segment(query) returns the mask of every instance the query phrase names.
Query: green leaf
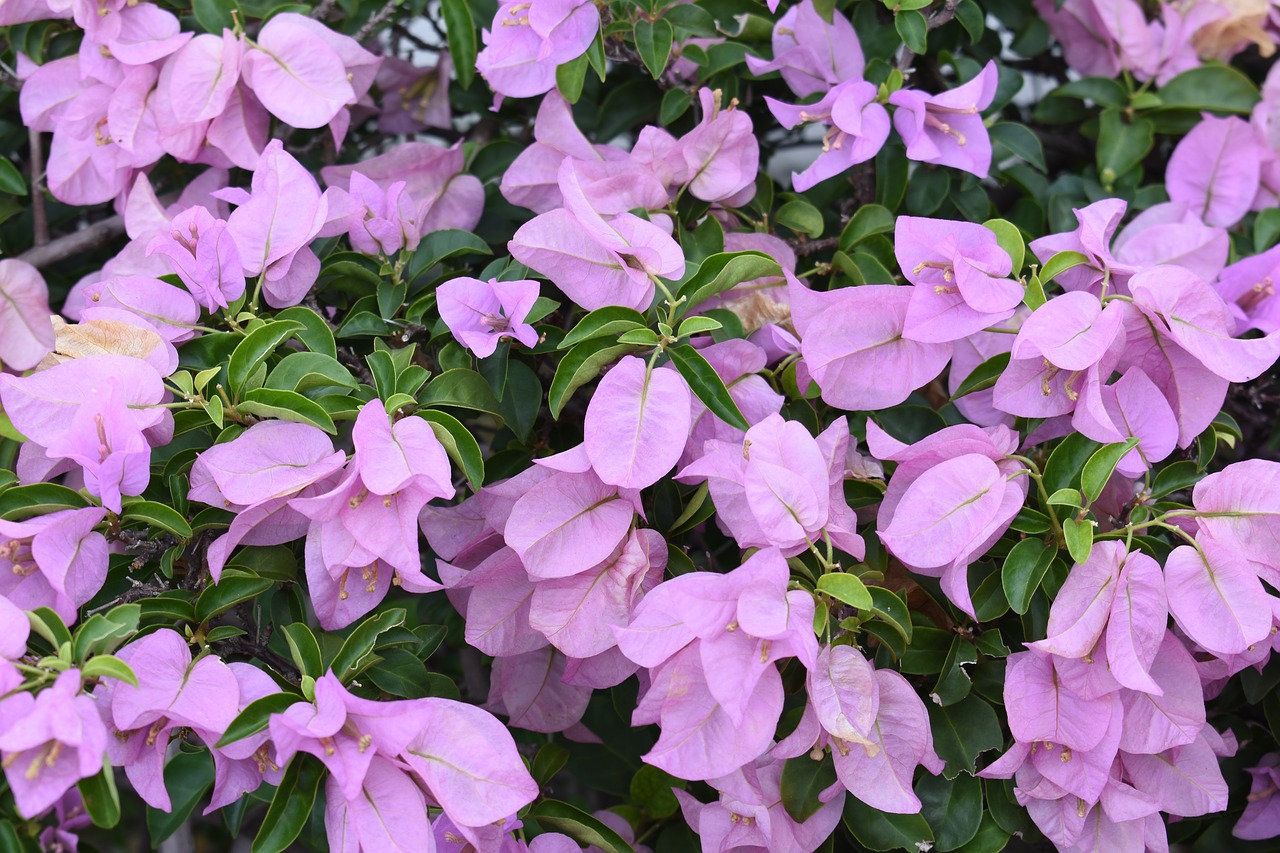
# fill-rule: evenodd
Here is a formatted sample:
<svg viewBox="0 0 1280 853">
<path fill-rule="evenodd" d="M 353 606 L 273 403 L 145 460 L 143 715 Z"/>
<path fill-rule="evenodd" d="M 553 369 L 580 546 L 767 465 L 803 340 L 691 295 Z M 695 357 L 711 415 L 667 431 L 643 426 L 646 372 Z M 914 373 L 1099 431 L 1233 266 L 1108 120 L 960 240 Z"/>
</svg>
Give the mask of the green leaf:
<svg viewBox="0 0 1280 853">
<path fill-rule="evenodd" d="M 319 760 L 307 754 L 300 753 L 295 756 L 286 769 L 251 848 L 252 853 L 282 853 L 292 845 L 302 831 L 310 816 L 322 781 L 327 774 Z"/>
<path fill-rule="evenodd" d="M 22 176 L 14 165 L 8 159 L 0 158 L 0 192 L 16 195 L 28 195 L 28 188 Z"/>
<path fill-rule="evenodd" d="M 114 655 L 95 655 L 82 665 L 81 674 L 86 678 L 111 678 L 136 687 L 138 686 L 137 678 L 131 667 Z"/>
<path fill-rule="evenodd" d="M 1174 492 L 1180 491 L 1193 487 L 1204 475 L 1194 461 L 1188 460 L 1182 460 L 1171 464 L 1163 468 L 1157 473 L 1152 486 L 1152 498 L 1162 498 Z"/>
<path fill-rule="evenodd" d="M 724 422 L 739 429 L 749 429 L 750 425 L 742 414 L 723 381 L 714 369 L 698 351 L 688 344 L 676 344 L 667 350 L 676 368 L 688 383 L 691 389 L 713 414 Z"/>
<path fill-rule="evenodd" d="M 822 214 L 815 206 L 804 200 L 798 199 L 787 202 L 778 209 L 774 216 L 774 220 L 777 224 L 785 226 L 798 234 L 802 234 L 815 239 L 821 236 L 824 226 Z"/>
<path fill-rule="evenodd" d="M 952 639 L 951 644 L 931 696 L 935 703 L 944 706 L 957 703 L 970 694 L 972 683 L 965 666 L 975 663 L 977 659 L 976 650 L 972 643 L 957 634 Z"/>
<path fill-rule="evenodd" d="M 852 795 L 845 798 L 842 820 L 846 828 L 863 847 L 873 851 L 884 851 L 901 850 L 916 851 L 927 849 L 924 845 L 934 842 L 934 835 L 928 821 L 920 814 L 894 814 L 880 811 L 865 804 Z"/>
<path fill-rule="evenodd" d="M 214 782 L 214 766 L 212 758 L 206 750 L 193 753 L 180 752 L 171 759 L 163 769 L 164 785 L 170 797 L 171 809 L 167 812 L 148 806 L 146 810 L 146 821 L 152 847 L 156 849 L 191 817 L 192 813 Z"/>
<path fill-rule="evenodd" d="M 31 630 L 48 642 L 55 653 L 64 645 L 72 643 L 72 635 L 59 615 L 50 608 L 42 606 L 27 612 L 28 619 L 31 625 Z"/>
<path fill-rule="evenodd" d="M 531 774 L 540 787 L 547 785 L 569 760 L 570 756 L 569 750 L 559 743 L 552 742 L 544 745 L 535 755 L 531 768 Z"/>
<path fill-rule="evenodd" d="M 1092 547 L 1095 523 L 1087 519 L 1079 520 L 1070 518 L 1063 520 L 1062 525 L 1068 551 L 1074 561 L 1078 564 L 1084 564 L 1089 558 Z"/>
<path fill-rule="evenodd" d="M 501 418 L 499 403 L 490 385 L 479 372 L 468 369 L 453 369 L 443 372 L 428 383 L 419 398 L 425 406 L 433 407 L 448 406 L 469 409 L 489 413 Z"/>
<path fill-rule="evenodd" d="M 663 17 L 667 20 L 677 29 L 684 30 L 688 35 L 707 38 L 718 36 L 715 19 L 708 10 L 700 6 L 692 4 L 682 4 L 667 7 L 663 12 Z"/>
<path fill-rule="evenodd" d="M 1216 64 L 1206 64 L 1179 74 L 1158 90 L 1164 107 L 1189 109 L 1196 111 L 1229 112 L 1245 115 L 1251 112 L 1261 98 L 1256 86 L 1246 75 L 1233 67 Z"/>
<path fill-rule="evenodd" d="M 1022 268 L 1025 258 L 1025 244 L 1021 233 L 1015 224 L 1003 219 L 990 219 L 982 224 L 996 235 L 998 244 L 1010 257 L 1012 262 L 1012 275 L 1016 278 Z"/>
<path fill-rule="evenodd" d="M 1038 309 L 1048 301 L 1040 278 L 1038 275 L 1034 273 L 1027 277 L 1023 303 L 1033 311 Z"/>
<path fill-rule="evenodd" d="M 299 323 L 304 327 L 295 336 L 307 346 L 311 352 L 336 359 L 337 353 L 333 331 L 327 322 L 313 310 L 305 306 L 292 306 L 275 314 L 277 320 L 291 320 Z"/>
<path fill-rule="evenodd" d="M 303 700 L 300 696 L 292 693 L 281 692 L 269 694 L 251 702 L 238 714 L 218 741 L 216 747 L 220 749 L 265 730 L 268 726 L 271 716 L 282 712 L 292 705 Z"/>
<path fill-rule="evenodd" d="M 229 576 L 225 574 L 219 582 L 206 588 L 197 601 L 195 611 L 197 621 L 203 623 L 214 616 L 224 612 L 238 604 L 261 595 L 273 586 L 273 581 L 264 578 L 241 576 Z"/>
<path fill-rule="evenodd" d="M 953 401 L 972 393 L 992 388 L 1009 364 L 1010 358 L 1010 353 L 998 353 L 981 364 L 970 373 L 951 396 Z"/>
<path fill-rule="evenodd" d="M 491 255 L 492 251 L 486 242 L 471 232 L 453 229 L 432 232 L 423 238 L 406 269 L 405 280 L 412 282 L 437 264 L 445 260 L 461 255 L 472 254 Z M 466 0 L 458 0 L 456 1 L 464 4 Z"/>
<path fill-rule="evenodd" d="M 337 429 L 331 417 L 325 409 L 313 400 L 293 391 L 264 388 L 260 388 L 245 393 L 243 399 L 236 407 L 238 411 L 262 418 L 273 418 L 288 422 L 312 425 L 332 435 L 336 435 Z"/>
<path fill-rule="evenodd" d="M 878 204 L 862 205 L 855 213 L 843 230 L 839 239 L 839 249 L 847 252 L 867 238 L 875 235 L 893 232 L 896 220 L 892 212 Z"/>
<path fill-rule="evenodd" d="M 870 591 L 860 578 L 850 573 L 839 572 L 825 574 L 818 578 L 817 590 L 859 610 L 870 610 L 876 605 Z"/>
<path fill-rule="evenodd" d="M 89 506 L 88 501 L 79 493 L 64 486 L 48 483 L 37 483 L 29 485 L 10 487 L 0 494 L 0 518 L 9 521 L 18 521 L 32 516 L 43 515 L 65 509 L 79 509 Z"/>
<path fill-rule="evenodd" d="M 126 523 L 140 521 L 151 527 L 170 533 L 182 539 L 189 539 L 194 535 L 190 525 L 182 514 L 167 505 L 150 501 L 138 501 L 124 507 L 123 519 Z"/>
<path fill-rule="evenodd" d="M 72 650 L 72 661 L 82 662 L 92 655 L 111 653 L 136 631 L 141 614 L 141 606 L 135 603 L 118 605 L 107 612 L 94 614 L 79 625 L 74 634 Z"/>
<path fill-rule="evenodd" d="M 464 89 L 470 88 L 475 72 L 477 52 L 477 34 L 469 3 L 465 0 L 441 0 L 441 7 L 451 56 L 457 73 L 459 85 Z"/>
<path fill-rule="evenodd" d="M 1264 210 L 1259 213 L 1255 221 L 1253 234 L 1254 250 L 1259 253 L 1272 248 L 1280 237 L 1280 208 L 1272 207 Z"/>
<path fill-rule="evenodd" d="M 1110 190 L 1118 179 L 1140 164 L 1150 151 L 1154 142 L 1154 126 L 1150 120 L 1137 116 L 1127 122 L 1121 109 L 1109 108 L 1103 111 L 1100 117 L 1098 140 L 1097 163 L 1100 179 L 1105 189 Z"/>
<path fill-rule="evenodd" d="M 717 331 L 723 328 L 723 324 L 713 317 L 702 315 L 697 315 L 685 318 L 680 324 L 675 336 L 682 339 L 696 335 Z"/>
<path fill-rule="evenodd" d="M 873 600 L 872 612 L 876 618 L 892 626 L 902 637 L 907 642 L 911 641 L 913 634 L 913 628 L 910 617 L 910 613 L 903 599 L 890 590 L 880 587 L 868 587 Z"/>
<path fill-rule="evenodd" d="M 556 369 L 548 394 L 548 404 L 553 418 L 558 418 L 565 405 L 576 390 L 596 377 L 603 368 L 625 354 L 634 352 L 636 347 L 616 342 L 606 338 L 598 338 L 583 342 L 572 348 L 561 360 Z"/>
<path fill-rule="evenodd" d="M 1082 490 L 1087 503 L 1091 504 L 1097 501 L 1120 460 L 1139 444 L 1139 437 L 1132 437 L 1125 441 L 1106 445 L 1093 453 L 1083 466 L 1081 478 Z"/>
<path fill-rule="evenodd" d="M 685 89 L 673 88 L 665 92 L 659 108 L 659 124 L 665 127 L 677 120 L 687 111 L 693 101 L 691 96 Z M 676 9 L 692 9 L 699 8 L 690 5 L 675 6 Z"/>
<path fill-rule="evenodd" d="M 985 14 L 974 0 L 962 0 L 956 7 L 956 19 L 969 35 L 970 44 L 976 44 L 983 35 L 985 28 Z"/>
<path fill-rule="evenodd" d="M 301 622 L 286 625 L 282 630 L 288 644 L 293 661 L 302 675 L 318 678 L 323 675 L 323 664 L 319 645 L 309 626 Z"/>
<path fill-rule="evenodd" d="M 529 811 L 528 816 L 550 830 L 565 834 L 581 844 L 598 847 L 607 853 L 633 853 L 632 848 L 617 833 L 595 817 L 567 803 L 553 799 L 543 799 Z"/>
<path fill-rule="evenodd" d="M 220 35 L 223 29 L 233 29 L 235 25 L 235 19 L 231 12 L 236 8 L 233 0 L 192 0 L 192 10 L 194 15 L 204 32 L 216 35 Z"/>
<path fill-rule="evenodd" d="M 936 848 L 941 851 L 951 851 L 967 843 L 976 835 L 981 822 L 983 811 L 982 785 L 979 779 L 964 773 L 953 780 L 927 775 L 922 776 L 916 787 L 916 792 L 922 803 L 922 814 L 935 832 Z"/>
<path fill-rule="evenodd" d="M 453 461 L 462 470 L 473 490 L 477 490 L 483 485 L 485 473 L 483 455 L 475 438 L 458 419 L 447 413 L 437 410 L 421 410 L 416 415 L 427 421 Z"/>
<path fill-rule="evenodd" d="M 955 853 L 999 853 L 1006 848 L 1011 838 L 1011 834 L 1003 829 L 990 813 L 984 811 L 979 828 L 973 839 L 956 849 Z"/>
<path fill-rule="evenodd" d="M 274 320 L 263 324 L 248 334 L 235 348 L 230 357 L 228 365 L 229 389 L 234 399 L 239 399 L 239 393 L 254 372 L 280 344 L 303 329 L 302 324 L 291 320 Z"/>
<path fill-rule="evenodd" d="M 587 57 L 585 53 L 576 58 L 557 67 L 556 74 L 556 87 L 559 91 L 570 104 L 576 104 L 580 98 L 583 90 L 588 63 Z"/>
<path fill-rule="evenodd" d="M 383 659 L 367 670 L 364 676 L 383 692 L 393 696 L 410 699 L 424 698 L 431 693 L 426 666 L 413 653 L 401 648 L 380 649 L 379 656 Z"/>
<path fill-rule="evenodd" d="M 962 771 L 972 774 L 975 769 L 977 756 L 985 751 L 1002 749 L 1004 741 L 999 719 L 990 704 L 975 694 L 971 694 L 959 702 L 946 706 L 927 703 L 935 749 L 940 757 L 947 763 L 944 773 L 947 779 L 953 779 Z"/>
<path fill-rule="evenodd" d="M 899 11 L 894 18 L 895 28 L 906 47 L 918 55 L 924 55 L 927 50 L 928 23 L 925 17 L 919 10 Z"/>
<path fill-rule="evenodd" d="M 655 80 L 661 76 L 669 59 L 674 38 L 673 26 L 666 20 L 661 18 L 652 22 L 642 19 L 635 21 L 633 35 L 637 50 L 645 66 Z"/>
<path fill-rule="evenodd" d="M 1112 78 L 1100 77 L 1087 77 L 1067 83 L 1052 91 L 1051 96 L 1058 97 L 1067 97 L 1091 101 L 1100 106 L 1122 108 L 1129 104 L 1129 93 L 1119 81 Z"/>
<path fill-rule="evenodd" d="M 121 815 L 120 800 L 114 777 L 114 769 L 104 755 L 104 768 L 100 773 L 78 782 L 77 786 L 86 810 L 95 826 L 108 829 L 115 827 L 119 822 Z"/>
<path fill-rule="evenodd" d="M 590 312 L 575 325 L 556 347 L 561 350 L 569 349 L 584 341 L 602 337 L 608 337 L 616 339 L 619 334 L 648 327 L 643 315 L 634 309 L 620 306 L 606 306 Z"/>
<path fill-rule="evenodd" d="M 788 815 L 794 820 L 801 823 L 805 822 L 823 806 L 818 795 L 838 781 L 834 763 L 830 752 L 824 752 L 822 759 L 815 761 L 807 752 L 799 756 L 786 760 L 781 776 L 780 789 L 782 803 Z"/>
<path fill-rule="evenodd" d="M 382 634 L 392 629 L 403 625 L 407 617 L 407 612 L 402 608 L 391 608 L 367 618 L 351 632 L 331 662 L 329 667 L 343 683 L 347 683 L 372 662 L 371 658 L 378 639 Z"/>
<path fill-rule="evenodd" d="M 1065 506 L 1075 508 L 1079 508 L 1083 506 L 1084 502 L 1079 491 L 1071 488 L 1060 489 L 1049 496 L 1048 503 L 1053 506 Z"/>
<path fill-rule="evenodd" d="M 1085 463 L 1102 445 L 1078 433 L 1074 433 L 1067 437 L 1053 450 L 1043 468 L 1044 485 L 1047 492 L 1051 494 L 1063 488 L 1078 487 L 1080 483 L 1080 475 Z"/>
<path fill-rule="evenodd" d="M 748 251 L 713 255 L 705 260 L 691 276 L 679 288 L 676 298 L 685 297 L 685 302 L 680 305 L 680 315 L 687 314 L 690 309 L 704 301 L 743 282 L 768 277 L 783 277 L 782 269 L 775 260 L 759 252 Z"/>
<path fill-rule="evenodd" d="M 327 354 L 314 352 L 296 352 L 285 356 L 269 373 L 265 384 L 265 388 L 302 393 L 308 391 L 322 391 L 333 393 L 355 389 L 359 384 L 349 369 Z"/>
<path fill-rule="evenodd" d="M 1023 539 L 1011 549 L 1000 571 L 1000 579 L 1005 588 L 1005 598 L 1009 599 L 1009 606 L 1020 615 L 1028 610 L 1032 598 L 1057 554 L 1057 549 L 1048 547 L 1040 539 Z"/>
<path fill-rule="evenodd" d="M 1042 144 L 1038 136 L 1025 125 L 1009 122 L 997 122 L 989 130 L 992 141 L 1032 166 L 1041 172 L 1047 172 L 1047 167 Z"/>
<path fill-rule="evenodd" d="M 632 802 L 643 808 L 650 817 L 662 819 L 672 815 L 679 809 L 679 802 L 672 792 L 673 788 L 684 789 L 687 783 L 651 765 L 641 765 L 629 782 L 629 792 Z"/>
</svg>

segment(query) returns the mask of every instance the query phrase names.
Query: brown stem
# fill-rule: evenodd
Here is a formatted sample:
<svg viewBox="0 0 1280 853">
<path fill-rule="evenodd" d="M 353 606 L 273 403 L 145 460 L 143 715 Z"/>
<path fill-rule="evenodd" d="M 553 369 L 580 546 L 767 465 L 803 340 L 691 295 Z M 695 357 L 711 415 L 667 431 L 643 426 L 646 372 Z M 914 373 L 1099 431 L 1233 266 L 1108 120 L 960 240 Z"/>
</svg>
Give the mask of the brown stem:
<svg viewBox="0 0 1280 853">
<path fill-rule="evenodd" d="M 957 8 L 962 0 L 945 0 L 943 6 L 933 12 L 927 20 L 927 28 L 931 31 L 940 27 L 951 21 L 955 17 Z M 909 70 L 916 55 L 912 50 L 904 45 L 903 51 L 896 63 L 898 69 L 905 74 Z"/>
<path fill-rule="evenodd" d="M 44 196 L 44 162 L 41 133 L 34 129 L 29 129 L 31 192 L 33 209 L 34 231 L 34 245 L 38 247 L 44 246 L 50 242 L 49 227 Z"/>
<path fill-rule="evenodd" d="M 52 240 L 43 245 L 38 245 L 19 256 L 20 259 L 38 268 L 43 268 L 64 260 L 101 247 L 121 237 L 126 232 L 123 217 L 115 215 L 74 232 Z"/>
<path fill-rule="evenodd" d="M 370 35 L 383 23 L 390 18 L 401 4 L 402 0 L 390 0 L 366 22 L 353 37 L 358 42 L 362 42 Z"/>
</svg>

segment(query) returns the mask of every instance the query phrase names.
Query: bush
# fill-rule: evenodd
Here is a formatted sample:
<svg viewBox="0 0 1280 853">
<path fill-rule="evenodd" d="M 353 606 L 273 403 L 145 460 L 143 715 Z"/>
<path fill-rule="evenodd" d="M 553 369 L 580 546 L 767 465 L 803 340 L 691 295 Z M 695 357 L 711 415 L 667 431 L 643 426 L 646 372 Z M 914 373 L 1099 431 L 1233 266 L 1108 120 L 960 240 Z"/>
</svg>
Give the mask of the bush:
<svg viewBox="0 0 1280 853">
<path fill-rule="evenodd" d="M 1280 610 L 1280 494 L 1274 369 L 1280 353 L 1280 139 L 1271 59 L 1280 27 L 1265 5 L 1003 0 L 392 1 L 305 4 L 12 0 L 0 8 L 14 120 L 0 127 L 10 159 L 0 167 L 0 522 L 0 850 L 134 849 L 130 838 L 276 851 L 959 850 L 1262 850 L 1280 830 L 1276 615 Z"/>
</svg>

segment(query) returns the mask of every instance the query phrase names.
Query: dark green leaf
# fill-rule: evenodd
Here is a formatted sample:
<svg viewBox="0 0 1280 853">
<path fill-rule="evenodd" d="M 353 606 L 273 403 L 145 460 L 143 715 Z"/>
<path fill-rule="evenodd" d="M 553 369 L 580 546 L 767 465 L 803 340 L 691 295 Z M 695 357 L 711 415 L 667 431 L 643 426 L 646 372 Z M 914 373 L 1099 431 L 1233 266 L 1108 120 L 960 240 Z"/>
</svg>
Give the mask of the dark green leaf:
<svg viewBox="0 0 1280 853">
<path fill-rule="evenodd" d="M 540 787 L 546 786 L 565 765 L 568 761 L 570 756 L 569 750 L 559 743 L 552 742 L 545 745 L 537 752 L 532 763 L 531 771 L 534 778 Z"/>
<path fill-rule="evenodd" d="M 31 630 L 48 642 L 55 653 L 64 645 L 72 643 L 72 635 L 60 616 L 50 608 L 42 606 L 27 612 L 28 619 L 31 625 Z"/>
<path fill-rule="evenodd" d="M 274 320 L 263 324 L 248 334 L 235 348 L 230 357 L 228 368 L 230 391 L 235 399 L 239 399 L 239 393 L 254 372 L 281 343 L 304 328 L 302 324 L 291 320 Z"/>
<path fill-rule="evenodd" d="M 368 664 L 379 636 L 392 628 L 398 627 L 404 624 L 408 613 L 402 608 L 392 608 L 367 618 L 351 632 L 330 664 L 330 669 L 346 684 Z"/>
<path fill-rule="evenodd" d="M 665 68 L 671 52 L 674 36 L 672 25 L 665 18 L 651 22 L 641 19 L 634 23 L 633 35 L 637 51 L 649 72 L 655 80 L 661 76 Z"/>
<path fill-rule="evenodd" d="M 556 72 L 556 87 L 568 102 L 572 104 L 577 103 L 581 96 L 588 66 L 588 60 L 585 53 L 574 59 L 558 66 Z"/>
<path fill-rule="evenodd" d="M 281 692 L 266 695 L 249 703 L 234 719 L 216 745 L 219 749 L 265 730 L 268 726 L 271 716 L 282 712 L 292 705 L 302 700 L 300 696 L 290 693 Z"/>
<path fill-rule="evenodd" d="M 190 539 L 193 534 L 191 527 L 181 513 L 166 505 L 150 501 L 138 501 L 124 507 L 123 520 L 127 523 L 140 521 L 151 527 L 170 533 L 182 539 Z"/>
<path fill-rule="evenodd" d="M 973 839 L 956 849 L 956 853 L 997 853 L 1005 849 L 1012 837 L 1010 833 L 1004 830 L 990 813 L 984 812 L 979 828 Z"/>
<path fill-rule="evenodd" d="M 1025 614 L 1029 608 L 1032 597 L 1037 590 L 1056 554 L 1056 549 L 1046 546 L 1042 540 L 1034 538 L 1028 538 L 1017 543 L 1005 558 L 1001 572 L 1002 583 L 1006 597 L 1012 609 L 1019 614 Z"/>
<path fill-rule="evenodd" d="M 0 158 L 0 192 L 16 195 L 28 195 L 28 188 L 22 176 L 14 165 L 8 159 Z"/>
<path fill-rule="evenodd" d="M 1177 75 L 1159 90 L 1160 99 L 1165 107 L 1190 109 L 1196 111 L 1230 112 L 1247 115 L 1261 98 L 1256 86 L 1244 73 L 1232 67 L 1215 64 L 1205 64 Z"/>
<path fill-rule="evenodd" d="M 463 472 L 472 488 L 478 490 L 484 482 L 484 461 L 479 445 L 474 437 L 459 420 L 444 412 L 436 410 L 422 410 L 416 414 L 428 422 L 452 459 Z"/>
<path fill-rule="evenodd" d="M 60 485 L 48 483 L 36 483 L 29 485 L 11 487 L 0 493 L 0 518 L 9 521 L 18 521 L 32 516 L 43 515 L 65 509 L 80 509 L 89 505 L 86 499 L 77 492 Z"/>
<path fill-rule="evenodd" d="M 1082 490 L 1086 501 L 1090 504 L 1098 500 L 1120 460 L 1139 444 L 1138 437 L 1132 437 L 1125 441 L 1109 444 L 1096 451 L 1085 463 L 1082 470 L 1081 479 Z"/>
<path fill-rule="evenodd" d="M 293 391 L 264 388 L 259 388 L 245 393 L 242 401 L 237 404 L 237 410 L 260 418 L 272 418 L 294 423 L 307 424 L 317 427 L 330 434 L 336 434 L 337 430 L 331 417 L 323 407 L 313 400 Z"/>
<path fill-rule="evenodd" d="M 972 683 L 969 675 L 965 667 L 976 662 L 977 656 L 975 646 L 958 634 L 952 638 L 950 649 L 942 666 L 939 677 L 932 692 L 933 703 L 945 706 L 957 703 L 970 694 Z"/>
<path fill-rule="evenodd" d="M 450 53 L 458 78 L 459 85 L 465 89 L 470 88 L 475 72 L 477 52 L 477 36 L 475 23 L 467 0 L 441 0 L 441 10 L 444 20 Z"/>
<path fill-rule="evenodd" d="M 734 401 L 723 381 L 714 369 L 698 351 L 688 344 L 678 344 L 667 349 L 676 368 L 688 383 L 691 389 L 715 416 L 731 426 L 745 430 L 750 426 Z"/>
<path fill-rule="evenodd" d="M 1043 473 L 1045 489 L 1050 494 L 1064 488 L 1078 487 L 1080 483 L 1080 475 L 1085 463 L 1101 445 L 1078 433 L 1074 433 L 1063 440 L 1053 451 L 1044 466 Z"/>
<path fill-rule="evenodd" d="M 962 774 L 952 781 L 940 776 L 924 775 L 917 784 L 916 791 L 923 805 L 922 813 L 935 832 L 936 849 L 940 851 L 952 851 L 967 843 L 976 835 L 982 819 L 983 807 L 982 787 L 980 780 L 967 774 Z"/>
<path fill-rule="evenodd" d="M 206 588 L 201 594 L 196 604 L 195 614 L 198 622 L 202 623 L 242 602 L 257 597 L 273 586 L 273 582 L 268 579 L 243 576 L 229 576 L 225 574 L 219 582 Z"/>
<path fill-rule="evenodd" d="M 921 12 L 914 10 L 898 12 L 894 18 L 895 27 L 907 48 L 919 55 L 926 53 L 927 47 L 928 24 L 926 18 Z"/>
<path fill-rule="evenodd" d="M 195 808 L 214 782 L 214 764 L 207 750 L 194 753 L 180 752 L 172 758 L 164 768 L 164 786 L 170 795 L 171 809 L 167 812 L 148 806 L 146 810 L 147 827 L 153 849 L 158 849 L 163 841 L 168 838 L 190 818 Z"/>
<path fill-rule="evenodd" d="M 901 850 L 916 851 L 927 849 L 924 845 L 934 842 L 934 834 L 927 820 L 920 814 L 895 814 L 883 812 L 866 805 L 851 795 L 846 798 L 842 818 L 845 826 L 862 846 L 873 851 L 884 851 Z"/>
<path fill-rule="evenodd" d="M 633 853 L 632 848 L 617 833 L 595 817 L 567 803 L 552 799 L 543 799 L 527 814 L 547 829 L 565 834 L 582 844 L 595 846 L 608 853 Z"/>
<path fill-rule="evenodd" d="M 679 807 L 679 802 L 672 792 L 673 788 L 683 789 L 687 783 L 651 765 L 643 765 L 636 772 L 630 781 L 629 792 L 632 802 L 644 809 L 649 816 L 658 819 L 663 819 L 675 813 Z"/>
<path fill-rule="evenodd" d="M 1104 188 L 1110 190 L 1118 179 L 1137 166 L 1151 150 L 1154 142 L 1154 127 L 1149 120 L 1137 116 L 1126 122 L 1124 113 L 1120 109 L 1108 108 L 1101 113 L 1098 139 L 1097 162 L 1100 178 Z"/>
<path fill-rule="evenodd" d="M 768 277 L 782 277 L 782 269 L 775 260 L 759 252 L 750 251 L 714 255 L 706 259 L 680 288 L 676 298 L 685 297 L 685 302 L 681 304 L 681 314 L 687 314 L 691 308 L 710 298 L 743 282 Z"/>
<path fill-rule="evenodd" d="M 992 388 L 1009 364 L 1010 358 L 1010 353 L 999 353 L 981 364 L 970 373 L 951 396 L 953 401 L 969 394 Z"/>
<path fill-rule="evenodd" d="M 568 332 L 556 348 L 562 350 L 569 349 L 581 342 L 600 337 L 616 338 L 625 332 L 648 327 L 644 316 L 634 309 L 620 306 L 606 306 L 588 313 Z"/>
<path fill-rule="evenodd" d="M 1162 498 L 1172 493 L 1185 490 L 1194 486 L 1204 475 L 1195 462 L 1188 460 L 1182 460 L 1171 464 L 1163 468 L 1157 473 L 1152 486 L 1152 498 Z"/>
<path fill-rule="evenodd" d="M 617 343 L 605 337 L 586 341 L 574 347 L 562 358 L 556 370 L 548 394 L 548 403 L 552 416 L 558 419 L 563 407 L 578 388 L 595 378 L 603 368 L 625 354 L 634 352 L 637 347 Z"/>
<path fill-rule="evenodd" d="M 782 803 L 788 815 L 795 821 L 804 823 L 824 805 L 819 799 L 819 794 L 837 782 L 837 774 L 830 752 L 824 752 L 822 759 L 815 761 L 808 753 L 786 760 L 783 769 L 780 785 Z"/>
<path fill-rule="evenodd" d="M 94 614 L 78 626 L 74 634 L 72 653 L 74 661 L 80 662 L 94 654 L 107 654 L 112 652 L 122 644 L 126 638 L 136 631 L 142 608 L 139 604 L 122 604 L 104 613 Z"/>
<path fill-rule="evenodd" d="M 286 769 L 251 848 L 252 853 L 282 853 L 292 845 L 302 831 L 310 816 L 322 781 L 326 774 L 320 761 L 307 754 L 298 753 Z"/>
<path fill-rule="evenodd" d="M 1129 101 L 1128 90 L 1116 79 L 1103 77 L 1088 77 L 1070 82 L 1054 90 L 1051 95 L 1057 97 L 1068 97 L 1091 101 L 1101 106 L 1121 108 L 1127 105 Z"/>
<path fill-rule="evenodd" d="M 877 234 L 891 233 L 894 229 L 896 220 L 892 212 L 879 204 L 868 204 L 859 208 L 841 233 L 839 241 L 839 249 L 847 252 L 863 240 Z"/>
<path fill-rule="evenodd" d="M 1003 736 L 998 718 L 991 705 L 973 693 L 962 700 L 949 706 L 939 706 L 934 703 L 926 703 L 936 751 L 947 764 L 943 775 L 952 780 L 962 771 L 972 774 L 975 769 L 977 756 L 985 751 L 1002 749 Z"/>
<path fill-rule="evenodd" d="M 824 228 L 823 218 L 819 210 L 807 201 L 797 199 L 786 203 L 777 210 L 774 216 L 774 220 L 777 224 L 787 227 L 798 234 L 802 234 L 815 239 L 821 236 Z"/>
<path fill-rule="evenodd" d="M 419 398 L 424 405 L 431 407 L 449 406 L 474 410 L 493 414 L 501 418 L 499 404 L 489 383 L 478 372 L 468 369 L 453 369 L 440 374 L 428 383 Z"/>
<path fill-rule="evenodd" d="M 992 141 L 1042 172 L 1047 171 L 1042 142 L 1037 135 L 1024 125 L 1010 122 L 997 122 L 989 130 Z"/>
<path fill-rule="evenodd" d="M 311 630 L 305 623 L 297 622 L 285 626 L 282 630 L 290 650 L 291 656 L 300 673 L 317 679 L 324 674 L 321 653 L 317 640 Z"/>
<path fill-rule="evenodd" d="M 424 237 L 407 267 L 405 280 L 411 282 L 436 265 L 447 259 L 466 254 L 491 255 L 492 251 L 486 242 L 471 232 L 454 229 L 433 232 Z"/>
<path fill-rule="evenodd" d="M 104 755 L 104 768 L 100 773 L 78 782 L 77 786 L 86 810 L 95 826 L 109 829 L 115 827 L 119 822 L 121 815 L 121 808 L 118 791 L 115 782 L 113 768 Z"/>
</svg>

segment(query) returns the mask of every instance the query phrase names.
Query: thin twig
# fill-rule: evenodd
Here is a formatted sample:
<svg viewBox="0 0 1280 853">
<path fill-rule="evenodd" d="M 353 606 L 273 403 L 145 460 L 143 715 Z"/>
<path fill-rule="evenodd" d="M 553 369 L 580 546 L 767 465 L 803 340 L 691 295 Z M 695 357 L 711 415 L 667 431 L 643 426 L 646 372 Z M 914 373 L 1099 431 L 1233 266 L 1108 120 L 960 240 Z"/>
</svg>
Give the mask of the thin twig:
<svg viewBox="0 0 1280 853">
<path fill-rule="evenodd" d="M 929 31 L 939 28 L 954 19 L 956 12 L 961 0 L 945 0 L 943 6 L 933 12 L 927 20 L 927 27 Z M 904 45 L 903 51 L 896 63 L 897 68 L 905 74 L 911 66 L 916 56 L 912 50 Z"/>
<path fill-rule="evenodd" d="M 310 18 L 318 20 L 324 21 L 336 5 L 337 0 L 323 0 L 310 14 Z"/>
<path fill-rule="evenodd" d="M 52 240 L 44 245 L 36 246 L 19 256 L 20 259 L 38 268 L 43 268 L 61 261 L 101 247 L 124 235 L 125 231 L 125 223 L 121 216 L 115 215 L 79 230 Z"/>
<path fill-rule="evenodd" d="M 383 23 L 390 18 L 401 4 L 402 0 L 389 0 L 386 4 L 365 23 L 355 35 L 354 39 L 358 42 L 362 42 L 370 35 Z"/>
<path fill-rule="evenodd" d="M 44 246 L 50 242 L 49 227 L 44 197 L 44 162 L 41 133 L 34 129 L 29 129 L 31 193 L 34 225 L 34 246 Z"/>
</svg>

